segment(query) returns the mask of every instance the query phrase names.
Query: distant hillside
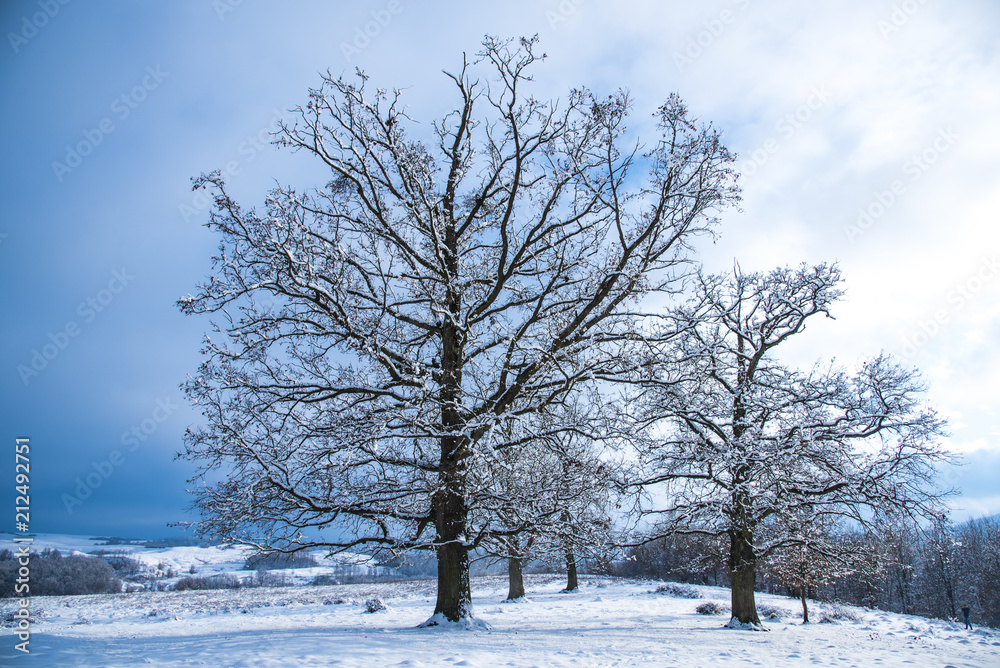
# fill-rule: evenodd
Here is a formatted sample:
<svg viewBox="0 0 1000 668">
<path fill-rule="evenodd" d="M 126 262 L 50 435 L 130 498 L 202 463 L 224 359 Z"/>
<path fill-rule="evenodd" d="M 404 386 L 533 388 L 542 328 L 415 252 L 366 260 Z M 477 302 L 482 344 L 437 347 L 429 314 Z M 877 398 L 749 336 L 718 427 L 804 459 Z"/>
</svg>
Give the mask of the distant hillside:
<svg viewBox="0 0 1000 668">
<path fill-rule="evenodd" d="M 273 571 L 268 583 L 285 585 L 332 584 L 354 582 L 365 582 L 406 577 L 399 569 L 387 566 L 367 555 L 348 553 L 328 556 L 321 550 L 304 551 L 292 559 L 263 558 L 251 548 L 178 537 L 147 539 L 59 534 L 36 534 L 30 548 L 37 553 L 55 549 L 63 556 L 84 556 L 102 559 L 112 566 L 128 589 L 170 590 L 183 579 L 216 580 L 234 584 L 256 584 L 254 578 L 260 579 L 259 569 Z M 0 534 L 0 542 L 13 545 L 11 533 Z"/>
</svg>

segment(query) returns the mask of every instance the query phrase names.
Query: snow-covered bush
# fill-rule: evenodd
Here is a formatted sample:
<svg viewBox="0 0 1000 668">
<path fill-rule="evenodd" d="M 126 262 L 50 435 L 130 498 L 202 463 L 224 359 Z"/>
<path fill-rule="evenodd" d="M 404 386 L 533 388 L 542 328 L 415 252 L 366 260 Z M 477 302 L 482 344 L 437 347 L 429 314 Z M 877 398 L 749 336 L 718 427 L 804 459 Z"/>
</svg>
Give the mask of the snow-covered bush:
<svg viewBox="0 0 1000 668">
<path fill-rule="evenodd" d="M 107 550 L 103 548 L 89 552 L 91 556 L 99 557 L 109 564 L 119 578 L 131 578 L 141 574 L 144 569 L 142 562 L 131 557 L 131 553 L 125 549 L 113 550 Z M 51 550 L 45 549 L 40 555 L 46 557 L 49 552 L 57 558 L 60 554 L 58 550 Z"/>
<path fill-rule="evenodd" d="M 388 606 L 378 597 L 368 599 L 365 603 L 365 612 L 370 613 L 383 612 L 388 610 Z"/>
<path fill-rule="evenodd" d="M 12 610 L 2 614 L 0 614 L 0 627 L 9 628 L 16 628 L 21 618 L 15 616 L 15 612 Z M 30 623 L 34 623 L 38 620 L 38 616 L 36 613 L 32 613 L 28 618 Z"/>
<path fill-rule="evenodd" d="M 765 604 L 761 604 L 757 606 L 758 614 L 761 619 L 775 620 L 779 620 L 791 614 L 789 610 L 776 606 Z"/>
<path fill-rule="evenodd" d="M 206 577 L 185 577 L 178 581 L 174 587 L 174 591 L 197 590 L 232 589 L 239 589 L 242 585 L 241 581 L 235 576 L 223 574 Z"/>
<path fill-rule="evenodd" d="M 819 623 L 833 623 L 839 621 L 857 621 L 860 619 L 857 613 L 849 608 L 834 604 L 826 606 L 824 610 L 820 613 Z"/>
<path fill-rule="evenodd" d="M 725 604 L 713 601 L 708 601 L 697 606 L 695 610 L 698 614 L 707 615 L 715 615 L 730 614 L 730 608 Z"/>
<path fill-rule="evenodd" d="M 694 599 L 701 598 L 701 594 L 692 586 L 684 584 L 671 582 L 660 585 L 650 593 L 665 594 L 673 597 Z"/>
</svg>

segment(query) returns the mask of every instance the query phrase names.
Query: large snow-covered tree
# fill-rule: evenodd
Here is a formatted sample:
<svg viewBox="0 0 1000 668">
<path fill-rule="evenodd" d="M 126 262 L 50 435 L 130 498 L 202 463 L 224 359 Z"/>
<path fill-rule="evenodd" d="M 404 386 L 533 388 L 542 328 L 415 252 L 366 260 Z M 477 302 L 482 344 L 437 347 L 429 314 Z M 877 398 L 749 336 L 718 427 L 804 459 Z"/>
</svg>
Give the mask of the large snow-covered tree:
<svg viewBox="0 0 1000 668">
<path fill-rule="evenodd" d="M 586 382 L 613 379 L 633 362 L 618 345 L 643 334 L 641 300 L 656 293 L 675 293 L 689 266 L 689 241 L 710 228 L 717 212 L 738 199 L 731 157 L 716 131 L 693 120 L 675 95 L 656 112 L 659 136 L 643 149 L 625 129 L 632 102 L 624 91 L 603 97 L 579 88 L 560 101 L 544 102 L 531 95 L 531 68 L 540 58 L 534 40 L 506 41 L 486 38 L 479 56 L 450 75 L 456 104 L 434 124 L 420 125 L 408 117 L 400 91 L 373 90 L 362 72 L 355 79 L 327 76 L 281 133 L 280 141 L 329 169 L 327 185 L 306 191 L 280 186 L 268 194 L 261 209 L 241 207 L 217 172 L 195 182 L 215 195 L 209 226 L 223 238 L 212 277 L 179 303 L 186 314 L 211 313 L 220 335 L 207 340 L 204 362 L 185 390 L 207 421 L 188 432 L 184 455 L 198 462 L 196 506 L 202 511 L 201 531 L 267 549 L 433 549 L 438 560 L 438 595 L 432 623 L 470 618 L 469 551 L 491 536 L 490 523 L 477 523 L 471 504 L 489 496 L 469 485 L 489 485 L 488 478 L 469 475 L 485 451 L 522 448 L 530 439 L 505 440 L 496 425 L 561 404 Z"/>
<path fill-rule="evenodd" d="M 810 317 L 826 314 L 840 294 L 841 275 L 836 265 L 823 264 L 748 274 L 737 269 L 732 275 L 699 275 L 690 302 L 672 311 L 670 329 L 678 333 L 669 345 L 651 351 L 644 379 L 645 396 L 637 417 L 648 430 L 639 484 L 655 492 L 646 507 L 666 530 L 726 538 L 734 624 L 760 626 L 753 593 L 758 563 L 776 550 L 801 544 L 808 527 L 828 519 L 864 525 L 887 514 L 937 517 L 939 493 L 935 488 L 935 464 L 945 456 L 938 442 L 944 423 L 920 402 L 923 388 L 914 370 L 900 367 L 884 354 L 863 362 L 853 374 L 829 364 L 803 372 L 790 368 L 776 355 L 778 347 L 802 331 Z"/>
</svg>

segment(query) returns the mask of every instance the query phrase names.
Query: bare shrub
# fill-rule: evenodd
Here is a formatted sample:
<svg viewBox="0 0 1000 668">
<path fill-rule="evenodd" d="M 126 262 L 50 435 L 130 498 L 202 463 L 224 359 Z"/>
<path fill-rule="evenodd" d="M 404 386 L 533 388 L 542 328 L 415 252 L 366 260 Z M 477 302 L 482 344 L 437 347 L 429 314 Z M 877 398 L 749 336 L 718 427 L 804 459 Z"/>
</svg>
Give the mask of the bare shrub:
<svg viewBox="0 0 1000 668">
<path fill-rule="evenodd" d="M 650 593 L 663 594 L 674 597 L 681 598 L 695 599 L 702 598 L 701 594 L 692 586 L 683 584 L 670 582 L 660 585 Z"/>
<path fill-rule="evenodd" d="M 860 618 L 856 612 L 849 608 L 840 605 L 832 604 L 826 606 L 824 610 L 820 613 L 819 623 L 832 623 L 840 621 L 858 621 Z"/>
<path fill-rule="evenodd" d="M 234 576 L 226 574 L 221 574 L 207 577 L 185 577 L 178 581 L 174 587 L 174 591 L 199 590 L 237 589 L 242 586 L 240 579 Z"/>
<path fill-rule="evenodd" d="M 724 604 L 714 601 L 708 601 L 697 606 L 695 610 L 698 614 L 707 615 L 721 615 L 730 613 L 730 607 Z"/>
<path fill-rule="evenodd" d="M 782 607 L 765 604 L 759 604 L 757 608 L 760 618 L 771 620 L 780 620 L 785 617 L 791 615 L 790 611 Z"/>
<path fill-rule="evenodd" d="M 365 612 L 368 613 L 384 612 L 388 610 L 388 606 L 378 597 L 367 599 L 365 605 Z"/>
</svg>

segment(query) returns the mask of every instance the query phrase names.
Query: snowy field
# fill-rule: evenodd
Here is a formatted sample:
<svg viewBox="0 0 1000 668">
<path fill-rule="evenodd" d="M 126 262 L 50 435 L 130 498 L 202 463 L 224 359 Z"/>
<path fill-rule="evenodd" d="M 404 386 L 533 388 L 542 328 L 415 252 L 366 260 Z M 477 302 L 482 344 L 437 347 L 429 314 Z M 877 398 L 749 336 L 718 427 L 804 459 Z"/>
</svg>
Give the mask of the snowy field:
<svg viewBox="0 0 1000 668">
<path fill-rule="evenodd" d="M 72 597 L 35 597 L 31 657 L 15 652 L 9 629 L 0 651 L 0 665 L 7 666 L 392 666 L 726 666 L 943 666 L 988 668 L 1000 666 L 1000 632 L 989 630 L 964 631 L 959 624 L 852 608 L 842 608 L 859 619 L 801 625 L 797 600 L 758 594 L 758 603 L 785 611 L 781 619 L 767 619 L 768 633 L 723 629 L 728 617 L 699 615 L 694 608 L 708 600 L 728 604 L 728 589 L 695 587 L 700 599 L 683 598 L 655 592 L 657 583 L 584 576 L 578 593 L 562 594 L 563 578 L 555 576 L 527 576 L 528 602 L 505 603 L 506 581 L 503 577 L 474 578 L 475 615 L 491 628 L 473 630 L 417 629 L 433 610 L 433 581 L 210 591 L 158 592 Z M 813 604 L 810 614 L 814 620 L 837 612 L 836 607 Z M 378 596 L 389 608 L 375 613 L 366 612 L 366 601 Z M 14 609 L 9 599 L 1 604 L 4 615 Z"/>
</svg>

